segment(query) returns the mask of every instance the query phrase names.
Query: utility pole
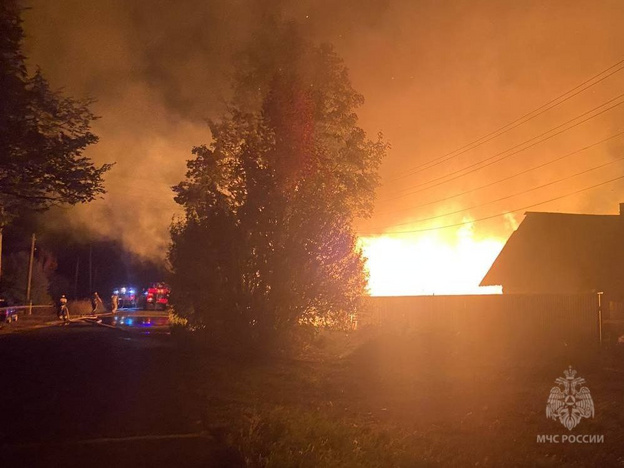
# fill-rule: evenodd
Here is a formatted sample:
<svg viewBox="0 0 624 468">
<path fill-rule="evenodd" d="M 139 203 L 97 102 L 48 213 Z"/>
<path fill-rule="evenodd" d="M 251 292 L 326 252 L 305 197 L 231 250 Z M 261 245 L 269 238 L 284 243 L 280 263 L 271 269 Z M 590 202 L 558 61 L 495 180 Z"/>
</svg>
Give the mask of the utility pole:
<svg viewBox="0 0 624 468">
<path fill-rule="evenodd" d="M 3 230 L 5 226 L 6 222 L 5 224 L 4 210 L 2 206 L 0 206 L 0 280 L 1 282 L 2 270 L 2 256 L 3 234 Z"/>
<path fill-rule="evenodd" d="M 75 272 L 74 291 L 74 300 L 78 299 L 77 293 L 78 289 L 78 283 L 79 267 L 79 263 L 80 257 L 79 255 L 77 256 Z"/>
<path fill-rule="evenodd" d="M 31 286 L 32 278 L 32 273 L 34 260 L 34 256 L 36 237 L 33 232 L 31 240 L 31 247 L 29 263 L 28 277 L 27 294 L 27 301 L 30 307 L 29 310 L 29 314 L 32 314 Z"/>
<path fill-rule="evenodd" d="M 599 341 L 599 345 L 602 346 L 603 336 L 602 337 L 603 333 L 602 327 L 603 323 L 602 304 L 602 296 L 605 292 L 599 292 L 597 293 L 598 299 L 598 325 Z"/>
<path fill-rule="evenodd" d="M 93 292 L 92 281 L 92 243 L 90 243 L 89 250 L 89 294 L 90 296 Z"/>
<path fill-rule="evenodd" d="M 0 280 L 1 282 L 2 268 L 2 239 L 3 229 L 3 225 L 0 225 Z"/>
</svg>

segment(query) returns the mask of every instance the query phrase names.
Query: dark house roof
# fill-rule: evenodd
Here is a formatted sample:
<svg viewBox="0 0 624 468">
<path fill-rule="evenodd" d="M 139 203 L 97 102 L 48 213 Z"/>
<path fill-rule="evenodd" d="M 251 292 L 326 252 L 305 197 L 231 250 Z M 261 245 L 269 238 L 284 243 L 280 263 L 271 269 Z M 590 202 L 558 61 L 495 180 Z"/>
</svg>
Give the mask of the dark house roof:
<svg viewBox="0 0 624 468">
<path fill-rule="evenodd" d="M 503 292 L 522 293 L 558 293 L 607 291 L 624 293 L 624 215 L 594 215 L 529 212 L 518 228 L 511 236 L 490 269 L 481 282 L 481 286 L 503 285 Z"/>
</svg>

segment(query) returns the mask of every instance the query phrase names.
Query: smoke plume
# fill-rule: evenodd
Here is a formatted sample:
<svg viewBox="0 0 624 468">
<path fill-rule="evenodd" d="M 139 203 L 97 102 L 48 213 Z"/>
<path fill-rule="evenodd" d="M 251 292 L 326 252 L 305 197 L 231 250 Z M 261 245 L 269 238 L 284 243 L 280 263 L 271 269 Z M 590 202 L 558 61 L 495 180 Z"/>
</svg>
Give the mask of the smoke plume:
<svg viewBox="0 0 624 468">
<path fill-rule="evenodd" d="M 619 174 L 624 168 L 621 163 L 539 190 L 496 203 L 488 202 L 624 156 L 620 139 L 503 183 L 440 203 L 435 202 L 578 149 L 620 130 L 624 107 L 618 107 L 571 130 L 486 169 L 437 187 L 406 195 L 422 184 L 508 149 L 618 95 L 624 78 L 623 71 L 504 135 L 433 168 L 407 176 L 411 169 L 457 148 L 529 112 L 620 60 L 624 13 L 618 1 L 607 1 L 587 7 L 587 2 L 573 1 L 563 3 L 475 1 L 350 0 L 339 2 L 308 0 L 302 2 L 223 0 L 169 2 L 162 0 L 59 0 L 52 2 L 32 0 L 25 15 L 26 51 L 32 65 L 39 64 L 54 87 L 64 87 L 69 94 L 96 98 L 95 111 L 103 117 L 94 125 L 101 142 L 88 153 L 97 163 L 117 162 L 106 178 L 108 194 L 98 202 L 63 210 L 65 222 L 77 230 L 87 229 L 98 236 L 120 240 L 131 250 L 148 258 L 163 258 L 168 239 L 168 226 L 177 209 L 170 188 L 183 178 L 191 147 L 211 140 L 205 121 L 220 116 L 230 94 L 230 80 L 238 55 L 268 18 L 277 17 L 298 23 L 307 37 L 317 42 L 332 42 L 345 60 L 355 86 L 368 100 L 360 112 L 361 123 L 370 134 L 382 129 L 393 148 L 382 170 L 383 181 L 374 217 L 358 224 L 363 234 L 449 224 L 487 216 L 545 200 Z M 535 210 L 616 213 L 624 184 L 615 184 L 557 201 Z M 522 213 L 511 220 L 502 217 L 477 225 L 477 235 L 506 237 Z M 424 223 L 417 221 L 470 207 L 467 211 Z"/>
</svg>

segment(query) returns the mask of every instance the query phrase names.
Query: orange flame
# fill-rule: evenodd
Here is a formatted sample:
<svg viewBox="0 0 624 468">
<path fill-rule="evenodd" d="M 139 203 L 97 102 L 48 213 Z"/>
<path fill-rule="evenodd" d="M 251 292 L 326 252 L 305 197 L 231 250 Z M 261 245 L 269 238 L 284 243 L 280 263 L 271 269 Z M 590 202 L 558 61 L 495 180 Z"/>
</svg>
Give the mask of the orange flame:
<svg viewBox="0 0 624 468">
<path fill-rule="evenodd" d="M 478 287 L 480 282 L 503 247 L 505 240 L 494 238 L 475 239 L 473 225 L 467 225 L 453 231 L 432 231 L 398 236 L 390 234 L 374 237 L 360 237 L 359 245 L 367 259 L 367 268 L 370 275 L 369 282 L 370 295 L 381 296 L 447 294 L 498 294 L 502 292 L 500 287 Z"/>
</svg>

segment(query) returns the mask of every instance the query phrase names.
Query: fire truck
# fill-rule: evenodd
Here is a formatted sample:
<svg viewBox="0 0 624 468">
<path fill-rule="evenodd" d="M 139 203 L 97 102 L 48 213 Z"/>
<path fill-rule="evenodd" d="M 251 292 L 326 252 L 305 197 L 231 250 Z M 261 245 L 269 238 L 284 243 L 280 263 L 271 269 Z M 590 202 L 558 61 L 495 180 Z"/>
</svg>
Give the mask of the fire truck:
<svg viewBox="0 0 624 468">
<path fill-rule="evenodd" d="M 113 294 L 118 295 L 118 308 L 133 308 L 137 307 L 139 302 L 136 288 L 127 286 L 123 286 L 118 288 L 114 289 Z"/>
<path fill-rule="evenodd" d="M 152 283 L 152 284 L 144 290 L 143 297 L 143 307 L 146 309 L 151 309 L 155 310 L 159 309 L 163 310 L 167 308 L 169 303 L 170 287 L 165 283 L 161 282 Z"/>
</svg>

